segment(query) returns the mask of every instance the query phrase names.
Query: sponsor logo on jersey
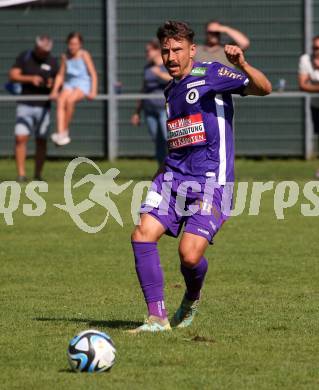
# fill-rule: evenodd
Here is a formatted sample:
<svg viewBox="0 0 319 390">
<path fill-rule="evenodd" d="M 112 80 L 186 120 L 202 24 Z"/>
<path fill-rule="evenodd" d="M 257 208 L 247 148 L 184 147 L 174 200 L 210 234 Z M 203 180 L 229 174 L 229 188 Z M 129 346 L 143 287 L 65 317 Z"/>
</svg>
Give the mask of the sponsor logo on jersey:
<svg viewBox="0 0 319 390">
<path fill-rule="evenodd" d="M 190 74 L 193 76 L 202 76 L 206 75 L 207 68 L 205 67 L 194 67 L 191 72 Z"/>
<path fill-rule="evenodd" d="M 193 87 L 205 85 L 206 81 L 204 80 L 200 80 L 195 82 L 189 83 L 187 85 L 187 89 L 193 88 Z"/>
<path fill-rule="evenodd" d="M 197 113 L 188 116 L 167 121 L 167 131 L 168 145 L 169 149 L 176 149 L 187 146 L 191 146 L 200 143 L 206 143 L 206 134 L 202 116 L 201 113 Z"/>
<path fill-rule="evenodd" d="M 197 89 L 194 88 L 190 90 L 189 91 L 186 96 L 186 99 L 187 103 L 192 104 L 196 103 L 198 101 L 199 97 L 199 93 Z"/>
<path fill-rule="evenodd" d="M 228 78 L 243 80 L 244 78 L 245 77 L 241 74 L 236 72 L 233 72 L 225 67 L 220 67 L 218 71 L 218 75 L 221 77 L 230 77 Z"/>
</svg>

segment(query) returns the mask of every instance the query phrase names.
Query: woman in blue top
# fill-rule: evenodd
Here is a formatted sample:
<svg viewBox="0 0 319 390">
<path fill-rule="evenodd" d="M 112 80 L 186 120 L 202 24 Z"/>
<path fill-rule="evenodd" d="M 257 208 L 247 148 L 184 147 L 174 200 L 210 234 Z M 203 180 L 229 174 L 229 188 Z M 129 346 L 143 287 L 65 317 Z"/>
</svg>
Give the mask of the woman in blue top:
<svg viewBox="0 0 319 390">
<path fill-rule="evenodd" d="M 150 134 L 156 146 L 156 158 L 159 164 L 163 162 L 167 154 L 166 139 L 166 123 L 167 117 L 165 107 L 165 100 L 163 94 L 163 99 L 147 99 L 139 101 L 135 112 L 131 118 L 131 123 L 135 126 L 140 125 L 141 113 L 143 109 L 145 116 L 145 120 Z M 144 68 L 142 93 L 163 93 L 165 87 L 171 78 L 163 64 L 159 42 L 155 39 L 147 42 L 145 49 L 147 63 Z"/>
<path fill-rule="evenodd" d="M 89 52 L 83 49 L 83 39 L 81 33 L 73 32 L 67 38 L 67 53 L 62 55 L 60 69 L 55 81 L 50 97 L 57 100 L 57 132 L 52 134 L 51 139 L 57 145 L 62 146 L 68 144 L 71 140 L 69 134 L 69 126 L 74 113 L 75 104 L 85 98 L 92 100 L 97 96 L 97 73 L 91 56 Z M 61 92 L 59 93 L 61 87 Z"/>
</svg>

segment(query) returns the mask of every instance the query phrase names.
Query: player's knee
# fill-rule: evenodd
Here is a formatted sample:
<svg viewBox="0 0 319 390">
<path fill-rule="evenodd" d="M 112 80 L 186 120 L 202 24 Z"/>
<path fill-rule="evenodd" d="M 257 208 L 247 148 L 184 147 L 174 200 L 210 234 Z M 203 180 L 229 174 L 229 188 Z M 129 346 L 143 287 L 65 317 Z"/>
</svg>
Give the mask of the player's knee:
<svg viewBox="0 0 319 390">
<path fill-rule="evenodd" d="M 196 252 L 188 250 L 183 250 L 183 248 L 179 248 L 179 252 L 180 260 L 183 265 L 188 268 L 192 268 L 196 266 L 199 262 L 201 258 Z"/>
<path fill-rule="evenodd" d="M 15 138 L 15 142 L 17 146 L 19 146 L 27 143 L 28 139 L 28 136 L 24 136 L 25 135 L 21 136 L 16 136 Z"/>
<path fill-rule="evenodd" d="M 134 241 L 139 241 L 143 242 L 147 241 L 148 237 L 147 231 L 146 230 L 143 226 L 139 225 L 137 226 L 136 226 L 132 234 L 131 235 L 131 240 Z"/>
<path fill-rule="evenodd" d="M 144 242 L 157 242 L 160 236 L 148 226 L 146 225 L 141 224 L 141 225 L 136 226 L 131 236 L 131 240 L 133 241 Z"/>
</svg>

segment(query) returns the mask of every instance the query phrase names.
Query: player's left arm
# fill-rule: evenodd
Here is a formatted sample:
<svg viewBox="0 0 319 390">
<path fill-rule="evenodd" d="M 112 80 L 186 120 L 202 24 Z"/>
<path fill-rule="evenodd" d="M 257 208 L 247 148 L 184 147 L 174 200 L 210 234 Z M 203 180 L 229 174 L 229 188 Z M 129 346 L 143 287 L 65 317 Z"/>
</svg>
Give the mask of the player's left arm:
<svg viewBox="0 0 319 390">
<path fill-rule="evenodd" d="M 249 80 L 248 84 L 245 88 L 243 92 L 246 95 L 266 96 L 272 92 L 272 87 L 271 83 L 265 75 L 259 70 L 250 65 L 246 60 L 243 51 L 238 46 L 230 45 L 225 45 L 225 53 L 229 61 L 234 65 L 240 68 L 240 70 L 246 74 Z"/>
<path fill-rule="evenodd" d="M 92 100 L 97 96 L 98 86 L 98 81 L 97 72 L 92 58 L 89 52 L 87 51 L 83 51 L 83 58 L 86 64 L 89 73 L 91 78 L 91 90 L 88 96 L 86 97 L 90 100 Z"/>
</svg>

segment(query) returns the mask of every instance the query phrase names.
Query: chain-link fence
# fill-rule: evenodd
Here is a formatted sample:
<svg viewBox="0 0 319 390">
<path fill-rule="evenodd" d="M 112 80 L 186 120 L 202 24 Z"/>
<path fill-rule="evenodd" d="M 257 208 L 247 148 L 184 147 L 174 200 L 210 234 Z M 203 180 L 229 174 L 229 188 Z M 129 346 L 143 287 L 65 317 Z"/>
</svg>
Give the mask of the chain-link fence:
<svg viewBox="0 0 319 390">
<path fill-rule="evenodd" d="M 157 27 L 167 19 L 179 19 L 189 21 L 196 32 L 197 44 L 204 40 L 204 26 L 207 21 L 214 19 L 243 31 L 250 38 L 251 44 L 247 52 L 248 61 L 265 72 L 272 82 L 275 91 L 285 85 L 285 91 L 264 99 L 235 99 L 236 110 L 235 131 L 237 156 L 312 156 L 313 142 L 310 113 L 305 103 L 310 99 L 304 94 L 298 94 L 297 75 L 299 55 L 311 51 L 311 40 L 319 15 L 319 6 L 310 0 L 217 0 L 213 1 L 167 0 L 157 1 L 137 0 L 133 2 L 128 0 L 69 0 L 66 6 L 34 8 L 27 6 L 17 9 L 0 9 L 0 95 L 6 95 L 3 86 L 7 79 L 7 73 L 17 53 L 32 46 L 35 35 L 48 32 L 55 40 L 54 52 L 57 56 L 65 50 L 65 36 L 72 30 L 81 31 L 85 39 L 85 45 L 91 52 L 98 70 L 100 98 L 94 102 L 84 102 L 79 105 L 72 128 L 73 144 L 61 150 L 50 147 L 50 155 L 84 155 L 116 157 L 121 156 L 154 156 L 154 147 L 144 123 L 139 127 L 131 127 L 130 116 L 134 111 L 141 87 L 144 62 L 144 44 L 155 35 Z M 5 96 L 0 96 L 0 155 L 12 154 L 14 118 L 14 102 L 5 101 Z"/>
</svg>

